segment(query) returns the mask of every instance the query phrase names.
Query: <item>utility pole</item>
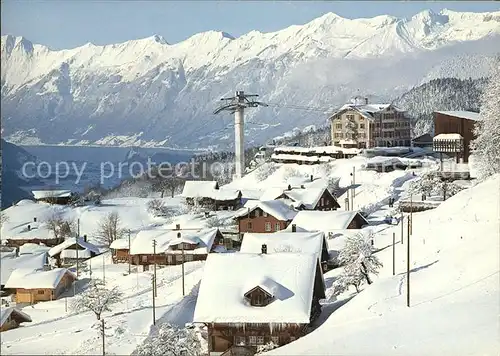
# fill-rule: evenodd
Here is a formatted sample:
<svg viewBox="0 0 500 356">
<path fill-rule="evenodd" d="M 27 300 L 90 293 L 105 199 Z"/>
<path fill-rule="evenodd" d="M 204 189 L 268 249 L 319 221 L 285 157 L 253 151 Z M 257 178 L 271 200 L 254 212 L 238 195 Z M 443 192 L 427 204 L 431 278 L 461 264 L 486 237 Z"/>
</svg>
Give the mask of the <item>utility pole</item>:
<svg viewBox="0 0 500 356">
<path fill-rule="evenodd" d="M 79 264 L 78 245 L 78 235 L 75 240 L 76 256 L 76 277 L 78 280 L 79 272 Z"/>
<path fill-rule="evenodd" d="M 401 220 L 400 218 L 401 226 L 401 244 L 403 244 L 403 240 L 404 228 L 404 215 L 402 210 L 401 212 Z"/>
<path fill-rule="evenodd" d="M 408 235 L 407 242 L 407 307 L 410 307 L 410 235 Z"/>
<path fill-rule="evenodd" d="M 156 323 L 155 318 L 155 295 L 154 291 L 155 287 L 155 280 L 153 275 L 152 277 L 152 305 L 153 321 L 153 325 L 157 324 Z"/>
<path fill-rule="evenodd" d="M 393 242 L 392 246 L 393 258 L 393 265 L 392 274 L 394 277 L 395 273 L 395 232 L 393 232 Z"/>
<path fill-rule="evenodd" d="M 410 230 L 410 234 L 412 234 L 413 216 L 412 218 L 413 206 L 412 193 L 410 193 L 410 217 L 409 222 Z"/>
<path fill-rule="evenodd" d="M 261 106 L 268 106 L 267 104 L 249 99 L 250 98 L 259 96 L 256 94 L 249 95 L 244 93 L 244 91 L 236 91 L 235 96 L 228 98 L 221 98 L 225 103 L 215 110 L 213 114 L 217 114 L 223 111 L 228 111 L 235 114 L 235 176 L 240 179 L 244 174 L 245 169 L 244 144 L 244 110 L 247 108 Z"/>
<path fill-rule="evenodd" d="M 154 279 L 153 283 L 154 289 L 154 297 L 157 297 L 157 288 L 156 271 L 156 247 L 157 243 L 155 239 L 153 241 L 153 246 L 154 264 Z"/>
<path fill-rule="evenodd" d="M 103 266 L 102 264 L 103 270 L 103 281 L 104 287 L 106 283 L 105 280 L 105 253 L 102 254 L 103 258 Z"/>
<path fill-rule="evenodd" d="M 180 245 L 181 243 L 182 261 L 182 266 L 181 264 L 182 272 L 182 291 L 184 297 L 185 295 L 185 280 L 184 273 L 185 275 L 184 266 L 184 261 L 185 257 L 184 248 L 184 244 L 181 239 Z M 182 233 L 178 232 L 177 236 L 180 240 L 181 238 L 181 234 Z"/>
<path fill-rule="evenodd" d="M 353 184 L 352 193 L 352 197 L 351 202 L 353 212 L 355 210 L 354 207 L 355 190 L 355 183 L 356 185 L 355 178 L 355 168 L 353 165 L 353 170 L 352 174 L 353 180 L 352 179 Z"/>
<path fill-rule="evenodd" d="M 102 319 L 101 322 L 101 326 L 102 344 L 102 355 L 105 356 L 105 328 L 104 319 Z"/>
<path fill-rule="evenodd" d="M 129 251 L 128 255 L 128 259 L 129 275 L 131 274 L 131 257 L 130 252 L 131 242 L 130 237 L 131 239 L 131 232 L 129 228 L 128 230 L 128 251 Z"/>
</svg>

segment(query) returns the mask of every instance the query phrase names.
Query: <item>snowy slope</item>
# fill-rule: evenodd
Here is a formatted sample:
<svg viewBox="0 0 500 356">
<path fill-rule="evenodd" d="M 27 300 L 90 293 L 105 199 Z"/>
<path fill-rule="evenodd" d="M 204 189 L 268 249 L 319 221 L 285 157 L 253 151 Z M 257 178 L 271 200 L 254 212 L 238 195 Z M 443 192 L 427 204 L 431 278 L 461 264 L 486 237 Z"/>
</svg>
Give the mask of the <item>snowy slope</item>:
<svg viewBox="0 0 500 356">
<path fill-rule="evenodd" d="M 1 53 L 2 109 L 4 133 L 10 140 L 18 142 L 121 144 L 133 145 L 152 144 L 188 146 L 192 147 L 210 144 L 227 145 L 231 140 L 230 119 L 210 115 L 219 98 L 238 89 L 260 93 L 263 100 L 274 104 L 270 108 L 253 110 L 249 116 L 252 122 L 248 128 L 249 139 L 264 139 L 294 127 L 321 123 L 325 116 L 319 112 L 291 111 L 285 107 L 290 104 L 320 107 L 329 110 L 342 103 L 360 87 L 366 88 L 366 95 L 389 98 L 396 92 L 405 91 L 426 77 L 438 77 L 443 64 L 460 55 L 461 61 L 448 68 L 447 75 L 476 76 L 484 74 L 484 66 L 477 68 L 477 62 L 486 63 L 499 42 L 499 13 L 460 13 L 444 10 L 438 14 L 426 10 L 408 19 L 383 16 L 366 19 L 346 19 L 330 13 L 301 26 L 292 26 L 274 33 L 251 32 L 236 39 L 225 33 L 212 31 L 198 34 L 180 43 L 170 44 L 160 36 L 103 46 L 89 44 L 73 49 L 55 51 L 20 37 L 2 36 Z M 411 62 L 415 66 L 413 73 L 405 73 Z"/>
<path fill-rule="evenodd" d="M 392 276 L 392 249 L 385 249 L 377 254 L 385 264 L 378 280 L 332 314 L 317 330 L 297 341 L 269 353 L 275 355 L 330 355 L 334 354 L 351 355 L 441 355 L 445 354 L 466 355 L 497 355 L 499 350 L 498 329 L 499 300 L 500 294 L 498 281 L 499 275 L 499 195 L 500 175 L 486 182 L 459 193 L 434 210 L 414 214 L 414 233 L 411 240 L 411 308 L 406 308 L 406 283 L 405 270 L 406 244 L 396 246 L 396 275 Z M 392 230 L 399 234 L 397 227 L 376 236 L 377 247 L 388 246 L 392 240 Z"/>
</svg>

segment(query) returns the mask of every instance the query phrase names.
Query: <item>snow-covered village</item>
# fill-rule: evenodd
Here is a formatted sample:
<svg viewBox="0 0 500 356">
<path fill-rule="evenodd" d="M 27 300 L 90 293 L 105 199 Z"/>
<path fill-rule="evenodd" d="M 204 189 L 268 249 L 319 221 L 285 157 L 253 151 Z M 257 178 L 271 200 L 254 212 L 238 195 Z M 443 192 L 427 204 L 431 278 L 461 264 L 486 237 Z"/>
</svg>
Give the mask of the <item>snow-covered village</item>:
<svg viewBox="0 0 500 356">
<path fill-rule="evenodd" d="M 500 12 L 488 4 L 419 3 L 366 3 L 366 10 L 346 2 L 240 2 L 138 2 L 40 3 L 29 12 L 23 2 L 2 3 L 1 75 L 2 91 L 0 285 L 0 354 L 5 355 L 155 355 L 178 356 L 337 355 L 499 355 L 500 338 Z M 229 21 L 235 8 L 248 16 L 248 24 Z M 174 39 L 157 35 L 133 41 L 146 32 L 161 33 L 170 31 Z M 96 29 L 92 30 L 79 18 L 89 11 Z M 126 30 L 113 18 L 123 16 L 120 22 L 137 23 Z M 163 14 L 176 20 L 165 25 Z M 234 34 L 215 30 L 227 26 Z M 206 24 L 195 19 L 213 16 Z"/>
</svg>

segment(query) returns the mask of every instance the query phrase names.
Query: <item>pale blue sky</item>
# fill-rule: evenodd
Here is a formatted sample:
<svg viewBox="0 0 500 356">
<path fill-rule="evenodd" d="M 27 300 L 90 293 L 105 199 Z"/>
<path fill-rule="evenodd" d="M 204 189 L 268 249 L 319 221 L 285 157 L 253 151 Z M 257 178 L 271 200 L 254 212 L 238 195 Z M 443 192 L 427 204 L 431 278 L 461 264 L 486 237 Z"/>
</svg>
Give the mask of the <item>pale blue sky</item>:
<svg viewBox="0 0 500 356">
<path fill-rule="evenodd" d="M 25 36 L 33 42 L 47 45 L 55 49 L 75 47 L 90 42 L 97 44 L 108 44 L 146 37 L 156 34 L 162 35 L 169 43 L 175 43 L 187 38 L 196 33 L 209 30 L 218 30 L 227 32 L 236 37 L 254 29 L 264 32 L 275 31 L 294 24 L 303 24 L 328 12 L 333 12 L 346 18 L 370 17 L 385 14 L 401 17 L 408 17 L 427 8 L 437 12 L 444 8 L 458 11 L 471 11 L 475 12 L 498 11 L 500 7 L 500 2 L 461 1 L 447 2 L 387 1 L 383 2 L 369 1 L 348 1 L 344 2 L 324 1 L 179 1 L 85 0 L 3 0 L 2 4 L 1 19 L 1 33 Z"/>
</svg>

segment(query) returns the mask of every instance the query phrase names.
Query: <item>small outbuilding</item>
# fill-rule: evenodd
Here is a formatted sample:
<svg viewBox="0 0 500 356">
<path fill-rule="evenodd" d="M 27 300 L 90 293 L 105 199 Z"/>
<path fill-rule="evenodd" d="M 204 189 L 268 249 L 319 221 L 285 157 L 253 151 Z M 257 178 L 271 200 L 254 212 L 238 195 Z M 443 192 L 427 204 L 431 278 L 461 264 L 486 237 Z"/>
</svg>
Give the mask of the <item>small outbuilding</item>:
<svg viewBox="0 0 500 356">
<path fill-rule="evenodd" d="M 0 308 L 0 332 L 6 331 L 12 329 L 19 327 L 20 324 L 24 322 L 33 322 L 30 316 L 21 310 L 17 308 L 11 307 L 6 308 Z"/>
</svg>

